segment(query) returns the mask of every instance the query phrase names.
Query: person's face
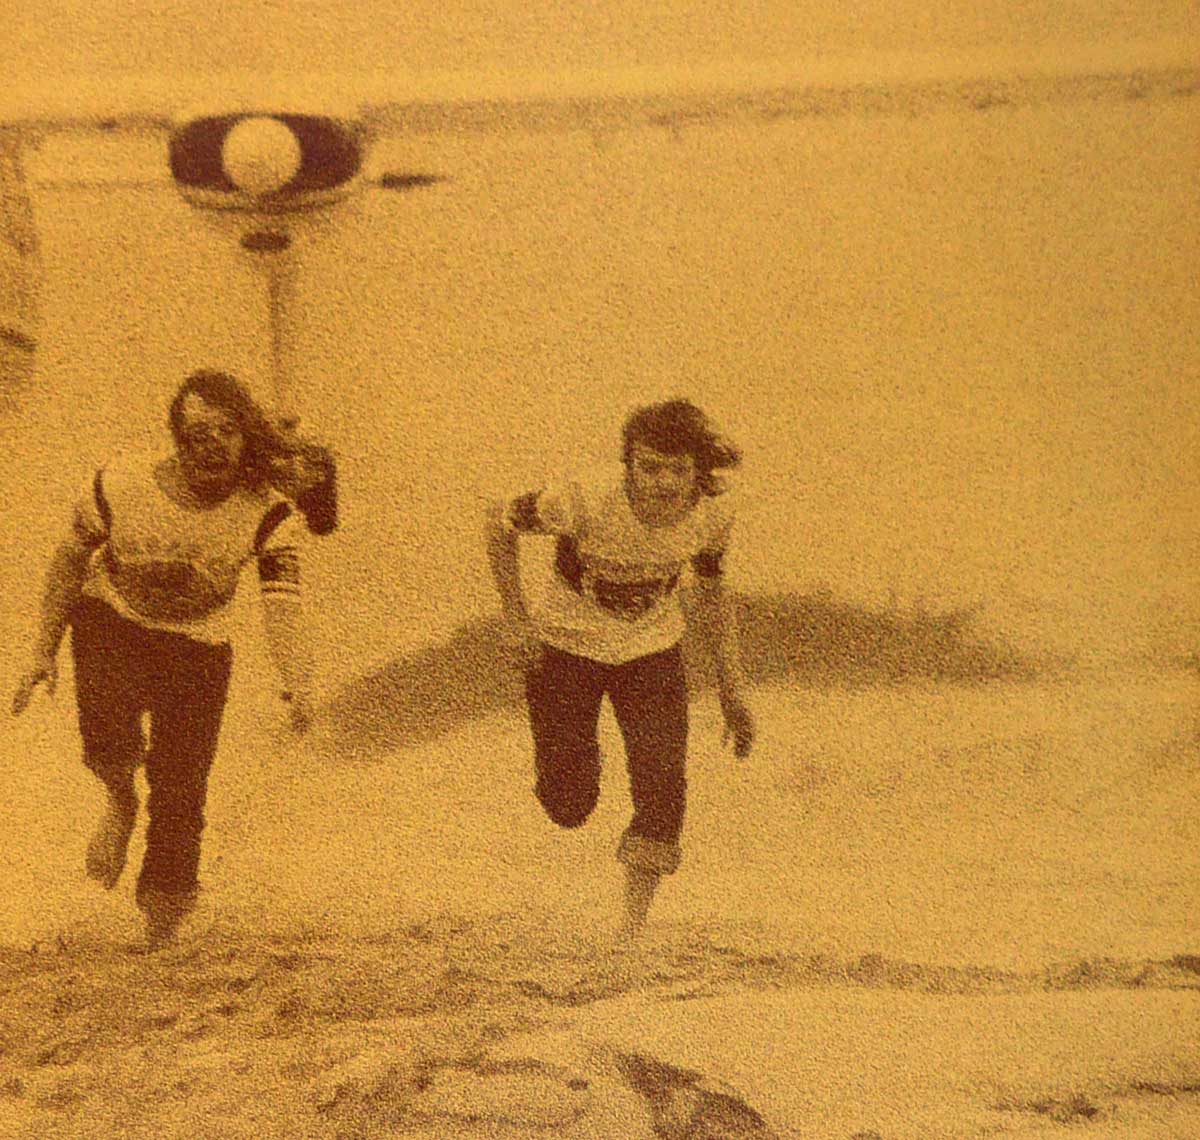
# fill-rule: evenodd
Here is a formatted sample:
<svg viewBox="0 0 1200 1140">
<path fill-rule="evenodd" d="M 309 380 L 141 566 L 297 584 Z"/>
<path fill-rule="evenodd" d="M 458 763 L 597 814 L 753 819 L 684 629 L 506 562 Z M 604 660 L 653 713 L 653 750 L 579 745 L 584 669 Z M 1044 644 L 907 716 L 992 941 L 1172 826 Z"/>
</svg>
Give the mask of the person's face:
<svg viewBox="0 0 1200 1140">
<path fill-rule="evenodd" d="M 636 507 L 645 515 L 655 521 L 668 521 L 685 513 L 693 506 L 698 486 L 698 475 L 694 458 L 690 455 L 670 455 L 659 452 L 642 443 L 635 442 L 631 446 L 627 462 L 627 474 L 630 497 Z"/>
<path fill-rule="evenodd" d="M 182 404 L 179 427 L 176 437 L 176 446 L 182 470 L 189 484 L 196 490 L 211 493 L 230 488 L 237 483 L 245 442 L 236 420 L 230 413 L 210 404 L 197 394 L 189 393 Z"/>
</svg>

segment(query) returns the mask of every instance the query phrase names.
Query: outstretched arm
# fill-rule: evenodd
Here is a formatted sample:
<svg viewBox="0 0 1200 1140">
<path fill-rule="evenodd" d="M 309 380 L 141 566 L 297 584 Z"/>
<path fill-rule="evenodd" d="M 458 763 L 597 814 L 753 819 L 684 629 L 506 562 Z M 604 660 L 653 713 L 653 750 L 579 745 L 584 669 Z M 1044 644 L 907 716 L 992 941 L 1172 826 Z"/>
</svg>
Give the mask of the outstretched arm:
<svg viewBox="0 0 1200 1140">
<path fill-rule="evenodd" d="M 285 527 L 281 526 L 269 544 L 263 546 L 258 556 L 258 571 L 262 598 L 264 629 L 269 653 L 280 676 L 283 696 L 290 703 L 290 721 L 297 732 L 306 729 L 313 715 L 311 646 L 301 586 L 299 552 L 294 540 L 295 530 L 292 519 Z"/>
<path fill-rule="evenodd" d="M 734 599 L 726 588 L 720 571 L 705 574 L 702 566 L 698 568 L 696 593 L 698 624 L 715 662 L 719 697 L 727 733 L 733 737 L 735 755 L 741 759 L 749 754 L 755 735 L 753 718 L 744 696 L 745 683 L 739 655 L 737 613 Z"/>
<path fill-rule="evenodd" d="M 490 505 L 487 513 L 485 527 L 486 550 L 494 584 L 500 599 L 505 631 L 510 650 L 520 668 L 528 670 L 535 665 L 541 653 L 541 647 L 532 626 L 522 589 L 519 554 L 520 532 L 508 523 L 510 504 L 502 501 Z"/>
<path fill-rule="evenodd" d="M 290 719 L 293 727 L 300 731 L 306 729 L 313 716 L 312 675 L 310 644 L 302 598 L 263 590 L 264 629 L 269 652 L 280 676 L 283 697 L 290 705 Z"/>
<path fill-rule="evenodd" d="M 81 595 L 82 586 L 86 577 L 90 550 L 81 546 L 73 536 L 58 544 L 46 572 L 41 609 L 41 622 L 35 648 L 35 657 L 52 660 L 56 657 L 67 626 L 71 608 Z"/>
<path fill-rule="evenodd" d="M 58 546 L 47 570 L 42 600 L 40 628 L 33 649 L 32 662 L 20 679 L 12 700 L 12 713 L 19 716 L 28 705 L 38 684 L 45 684 L 49 692 L 53 693 L 57 682 L 57 655 L 66 627 L 71 607 L 80 594 L 87 567 L 88 551 L 79 549 L 73 540 L 69 539 Z"/>
<path fill-rule="evenodd" d="M 486 516 L 485 531 L 486 549 L 493 580 L 500 598 L 502 612 L 506 620 L 512 624 L 520 624 L 526 622 L 528 618 L 520 577 L 519 548 L 520 536 L 517 530 L 509 526 L 507 520 L 509 505 L 506 501 L 498 501 L 489 506 Z"/>
<path fill-rule="evenodd" d="M 57 657 L 73 605 L 80 597 L 91 553 L 105 538 L 106 530 L 101 523 L 82 510 L 78 510 L 71 531 L 57 546 L 46 570 L 41 601 L 39 627 L 34 643 L 31 662 L 19 681 L 12 700 L 12 713 L 18 716 L 27 708 L 37 684 L 44 684 L 52 694 L 57 682 Z"/>
</svg>

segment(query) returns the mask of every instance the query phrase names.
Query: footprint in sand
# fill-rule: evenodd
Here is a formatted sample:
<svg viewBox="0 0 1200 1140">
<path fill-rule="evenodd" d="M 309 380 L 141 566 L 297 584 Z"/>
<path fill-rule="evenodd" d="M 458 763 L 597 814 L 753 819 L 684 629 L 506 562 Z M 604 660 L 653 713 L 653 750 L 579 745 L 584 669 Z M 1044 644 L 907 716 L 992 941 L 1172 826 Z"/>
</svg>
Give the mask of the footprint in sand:
<svg viewBox="0 0 1200 1140">
<path fill-rule="evenodd" d="M 548 955 L 520 976 L 509 978 L 509 984 L 525 996 L 545 1000 L 557 1005 L 577 1006 L 612 997 L 617 997 L 653 983 L 674 980 L 679 971 L 672 968 L 668 955 L 660 948 L 649 947 L 641 943 L 615 942 L 610 939 L 598 939 L 593 942 L 561 950 L 555 955 Z"/>
<path fill-rule="evenodd" d="M 587 1114 L 592 1106 L 591 1083 L 585 1076 L 536 1061 L 513 1061 L 439 1069 L 406 1108 L 414 1119 L 513 1128 L 553 1129 L 559 1133 Z"/>
</svg>

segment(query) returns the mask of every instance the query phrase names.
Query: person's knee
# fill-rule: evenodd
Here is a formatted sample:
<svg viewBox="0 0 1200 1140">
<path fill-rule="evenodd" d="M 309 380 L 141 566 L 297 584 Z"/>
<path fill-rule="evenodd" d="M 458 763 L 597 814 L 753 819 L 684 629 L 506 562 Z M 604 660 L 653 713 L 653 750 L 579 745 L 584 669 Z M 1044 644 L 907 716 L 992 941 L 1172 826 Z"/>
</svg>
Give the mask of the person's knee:
<svg viewBox="0 0 1200 1140">
<path fill-rule="evenodd" d="M 147 810 L 151 822 L 175 830 L 189 830 L 202 831 L 206 823 L 203 799 L 193 796 L 156 796 L 152 794 L 147 805 Z"/>
<path fill-rule="evenodd" d="M 598 745 L 592 742 L 572 740 L 550 743 L 543 741 L 537 746 L 535 766 L 536 775 L 535 794 L 550 819 L 560 827 L 571 829 L 581 827 L 590 816 L 599 799 L 601 760 Z"/>
<path fill-rule="evenodd" d="M 202 831 L 205 823 L 206 786 L 193 781 L 159 781 L 152 781 L 147 809 L 152 825 L 174 831 Z"/>
<path fill-rule="evenodd" d="M 88 723 L 83 730 L 83 758 L 85 766 L 103 778 L 108 774 L 120 776 L 133 773 L 145 757 L 144 740 L 139 725 L 98 726 Z"/>
<path fill-rule="evenodd" d="M 547 814 L 556 825 L 567 830 L 577 829 L 585 824 L 591 813 L 592 808 L 585 806 L 569 806 L 544 804 Z"/>
<path fill-rule="evenodd" d="M 599 799 L 599 783 L 598 772 L 593 779 L 580 775 L 589 771 L 590 766 L 582 762 L 585 758 L 580 758 L 581 763 L 555 767 L 557 777 L 544 771 L 539 772 L 534 792 L 546 813 L 555 824 L 566 829 L 573 829 L 582 826 L 590 816 Z M 562 772 L 570 772 L 570 778 L 562 778 Z"/>
<path fill-rule="evenodd" d="M 564 829 L 573 829 L 582 826 L 592 814 L 598 800 L 598 789 L 576 787 L 567 789 L 548 786 L 540 782 L 536 789 L 536 794 L 546 813 L 553 822 Z"/>
</svg>

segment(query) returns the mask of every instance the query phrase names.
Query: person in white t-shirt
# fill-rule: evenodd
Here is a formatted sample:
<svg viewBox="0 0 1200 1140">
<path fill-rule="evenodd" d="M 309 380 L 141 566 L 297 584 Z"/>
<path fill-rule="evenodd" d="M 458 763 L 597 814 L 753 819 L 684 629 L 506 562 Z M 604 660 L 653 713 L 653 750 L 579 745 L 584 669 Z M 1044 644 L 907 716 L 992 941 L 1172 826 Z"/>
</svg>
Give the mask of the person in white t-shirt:
<svg viewBox="0 0 1200 1140">
<path fill-rule="evenodd" d="M 621 942 L 634 938 L 642 926 L 661 877 L 678 870 L 685 804 L 688 700 L 680 641 L 686 625 L 677 590 L 686 573 L 695 576 L 696 612 L 715 656 L 721 709 L 738 758 L 749 755 L 755 726 L 743 694 L 734 609 L 723 587 L 723 565 L 734 521 L 718 472 L 739 465 L 740 452 L 714 432 L 703 413 L 689 401 L 678 399 L 641 408 L 628 417 L 623 430 L 623 469 L 605 480 L 570 480 L 492 506 L 487 533 L 488 556 L 507 626 L 526 675 L 526 695 L 535 752 L 536 794 L 550 818 L 567 829 L 584 824 L 598 800 L 601 764 L 596 728 L 603 697 L 608 695 L 625 743 L 634 814 L 617 850 L 627 878 Z M 522 592 L 518 541 L 522 534 L 555 537 L 554 568 L 542 607 L 531 613 Z"/>
<path fill-rule="evenodd" d="M 149 788 L 147 843 L 136 892 L 151 947 L 169 943 L 194 905 L 209 771 L 215 755 L 233 660 L 227 618 L 243 568 L 256 562 L 268 645 L 278 667 L 293 729 L 303 731 L 311 721 L 310 664 L 301 606 L 299 554 L 304 528 L 296 509 L 270 485 L 272 465 L 288 449 L 240 384 L 226 373 L 200 370 L 183 381 L 171 404 L 168 420 L 175 447 L 169 454 L 121 454 L 90 475 L 47 573 L 40 626 L 30 666 L 13 695 L 13 714 L 22 713 L 39 683 L 54 691 L 60 641 L 70 625 L 77 708 L 85 765 L 105 784 L 108 808 L 87 849 L 87 873 L 111 890 L 122 874 L 138 810 L 134 774 L 143 763 Z M 149 743 L 143 735 L 143 716 L 149 715 Z"/>
</svg>

